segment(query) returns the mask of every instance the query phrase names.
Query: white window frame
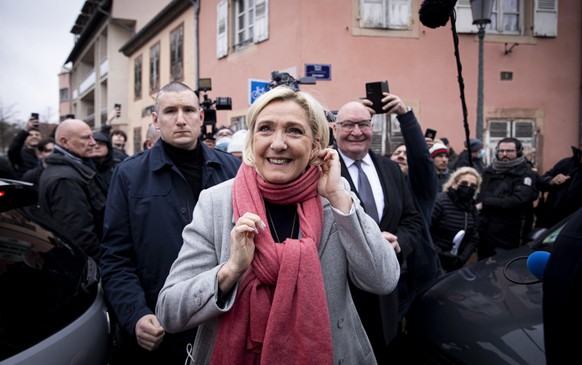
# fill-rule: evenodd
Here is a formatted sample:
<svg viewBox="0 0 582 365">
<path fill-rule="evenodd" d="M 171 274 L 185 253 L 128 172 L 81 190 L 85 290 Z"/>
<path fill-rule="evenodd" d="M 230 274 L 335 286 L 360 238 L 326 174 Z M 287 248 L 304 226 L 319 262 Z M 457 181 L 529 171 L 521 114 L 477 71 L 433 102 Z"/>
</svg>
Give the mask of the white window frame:
<svg viewBox="0 0 582 365">
<path fill-rule="evenodd" d="M 485 31 L 490 34 L 513 35 L 524 35 L 524 0 L 493 0 L 493 5 L 491 17 L 492 22 L 486 26 Z M 512 29 L 504 29 L 505 25 L 505 20 L 509 17 L 517 18 L 517 25 Z M 515 4 L 517 1 L 517 10 L 513 11 L 504 11 L 504 4 L 509 3 Z"/>
<path fill-rule="evenodd" d="M 497 29 L 492 29 L 492 25 L 488 25 L 486 28 L 487 39 L 493 39 L 490 37 L 499 35 L 506 38 L 511 37 L 557 37 L 558 0 L 525 0 L 496 0 L 494 5 L 495 7 L 493 15 L 498 15 L 494 22 L 498 25 Z M 458 33 L 477 33 L 478 27 L 472 24 L 473 19 L 470 4 L 470 0 L 458 0 L 455 6 L 456 16 L 456 28 Z M 518 31 L 507 31 L 502 28 L 504 15 L 502 4 L 508 1 L 519 1 L 518 11 L 519 15 L 518 22 L 519 22 Z"/>
<path fill-rule="evenodd" d="M 359 28 L 407 30 L 411 28 L 412 22 L 412 0 L 359 0 Z"/>
<path fill-rule="evenodd" d="M 233 17 L 234 25 L 233 48 L 236 50 L 243 48 L 250 44 L 262 42 L 268 38 L 268 0 L 235 0 Z"/>
<path fill-rule="evenodd" d="M 532 147 L 536 147 L 536 128 L 535 120 L 528 118 L 492 118 L 487 120 L 488 127 L 485 140 L 486 149 L 486 163 L 489 164 L 493 159 L 495 155 L 495 149 L 499 141 L 504 138 L 511 137 L 517 138 L 522 144 L 524 148 L 527 146 Z M 506 129 L 504 134 L 492 136 L 492 129 L 501 130 Z M 528 129 L 532 133 L 527 133 Z M 494 128 L 496 124 L 498 128 Z"/>
<path fill-rule="evenodd" d="M 217 58 L 221 58 L 228 55 L 230 49 L 235 51 L 244 48 L 249 45 L 263 42 L 269 38 L 269 0 L 221 0 L 217 5 Z M 229 34 L 229 22 L 232 26 L 232 34 Z M 232 45 L 231 49 L 228 44 Z"/>
</svg>

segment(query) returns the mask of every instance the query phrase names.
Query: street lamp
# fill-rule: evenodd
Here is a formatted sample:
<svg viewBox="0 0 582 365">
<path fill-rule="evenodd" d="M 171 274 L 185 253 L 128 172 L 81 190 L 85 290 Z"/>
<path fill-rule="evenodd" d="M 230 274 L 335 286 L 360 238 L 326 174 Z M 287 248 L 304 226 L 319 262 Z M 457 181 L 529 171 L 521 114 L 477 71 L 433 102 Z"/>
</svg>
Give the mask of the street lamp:
<svg viewBox="0 0 582 365">
<path fill-rule="evenodd" d="M 477 109 L 477 114 L 476 137 L 483 141 L 483 93 L 483 88 L 484 84 L 483 79 L 483 48 L 485 32 L 485 28 L 487 24 L 491 23 L 491 16 L 493 1 L 495 0 L 470 0 L 473 22 L 472 24 L 477 25 L 478 29 L 479 47 L 478 72 L 478 86 Z"/>
</svg>

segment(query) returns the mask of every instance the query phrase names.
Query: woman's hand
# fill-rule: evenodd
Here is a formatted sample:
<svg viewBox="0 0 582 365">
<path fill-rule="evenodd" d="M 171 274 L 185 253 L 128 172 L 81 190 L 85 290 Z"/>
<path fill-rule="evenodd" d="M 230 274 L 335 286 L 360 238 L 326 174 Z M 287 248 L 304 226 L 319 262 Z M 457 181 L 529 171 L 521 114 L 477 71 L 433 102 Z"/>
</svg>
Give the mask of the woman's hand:
<svg viewBox="0 0 582 365">
<path fill-rule="evenodd" d="M 251 264 L 254 257 L 255 247 L 254 239 L 259 230 L 265 230 L 265 224 L 259 216 L 255 214 L 247 212 L 238 219 L 230 234 L 231 245 L 230 250 L 230 255 L 228 260 L 218 273 L 218 280 L 220 288 L 224 293 L 228 292 L 246 271 Z"/>
<path fill-rule="evenodd" d="M 323 162 L 320 167 L 322 173 L 318 185 L 318 190 L 319 194 L 329 200 L 333 207 L 347 214 L 351 209 L 352 203 L 352 199 L 348 192 L 345 189 L 341 179 L 341 170 L 338 152 L 335 149 L 327 148 L 321 151 L 318 156 Z"/>
</svg>

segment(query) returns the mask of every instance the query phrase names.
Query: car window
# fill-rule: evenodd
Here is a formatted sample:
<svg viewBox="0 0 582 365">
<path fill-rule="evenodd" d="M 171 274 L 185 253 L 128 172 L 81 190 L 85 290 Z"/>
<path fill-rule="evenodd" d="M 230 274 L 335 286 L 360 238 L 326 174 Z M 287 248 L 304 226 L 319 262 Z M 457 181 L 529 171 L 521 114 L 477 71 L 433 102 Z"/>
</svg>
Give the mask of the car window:
<svg viewBox="0 0 582 365">
<path fill-rule="evenodd" d="M 543 244 L 553 244 L 560 233 L 566 224 L 564 223 L 556 229 L 554 230 L 543 239 Z"/>
<path fill-rule="evenodd" d="M 76 247 L 67 244 L 52 231 L 46 228 L 23 210 L 13 209 L 0 213 L 0 298 L 0 361 L 20 352 L 52 335 L 70 323 L 89 307 L 97 294 L 98 286 L 95 277 L 94 262 L 81 253 Z"/>
</svg>

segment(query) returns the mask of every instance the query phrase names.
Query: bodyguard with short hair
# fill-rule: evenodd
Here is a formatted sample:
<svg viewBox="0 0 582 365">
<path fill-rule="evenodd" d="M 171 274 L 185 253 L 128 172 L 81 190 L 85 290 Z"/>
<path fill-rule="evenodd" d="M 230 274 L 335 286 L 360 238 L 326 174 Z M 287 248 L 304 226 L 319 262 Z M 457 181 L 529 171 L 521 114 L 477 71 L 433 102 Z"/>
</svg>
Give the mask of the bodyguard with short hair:
<svg viewBox="0 0 582 365">
<path fill-rule="evenodd" d="M 173 82 L 163 87 L 157 95 L 153 117 L 154 127 L 159 130 L 160 140 L 152 148 L 129 157 L 117 166 L 111 180 L 106 209 L 101 263 L 102 281 L 106 296 L 123 331 L 123 338 L 127 345 L 122 351 L 121 363 L 184 364 L 187 355 L 186 346 L 194 341 L 195 330 L 173 334 L 166 333 L 154 313 L 158 295 L 183 243 L 182 230 L 192 219 L 193 211 L 202 190 L 234 177 L 240 165 L 241 160 L 225 152 L 212 149 L 199 142 L 205 112 L 200 109 L 198 97 L 192 89 L 180 82 Z"/>
</svg>

